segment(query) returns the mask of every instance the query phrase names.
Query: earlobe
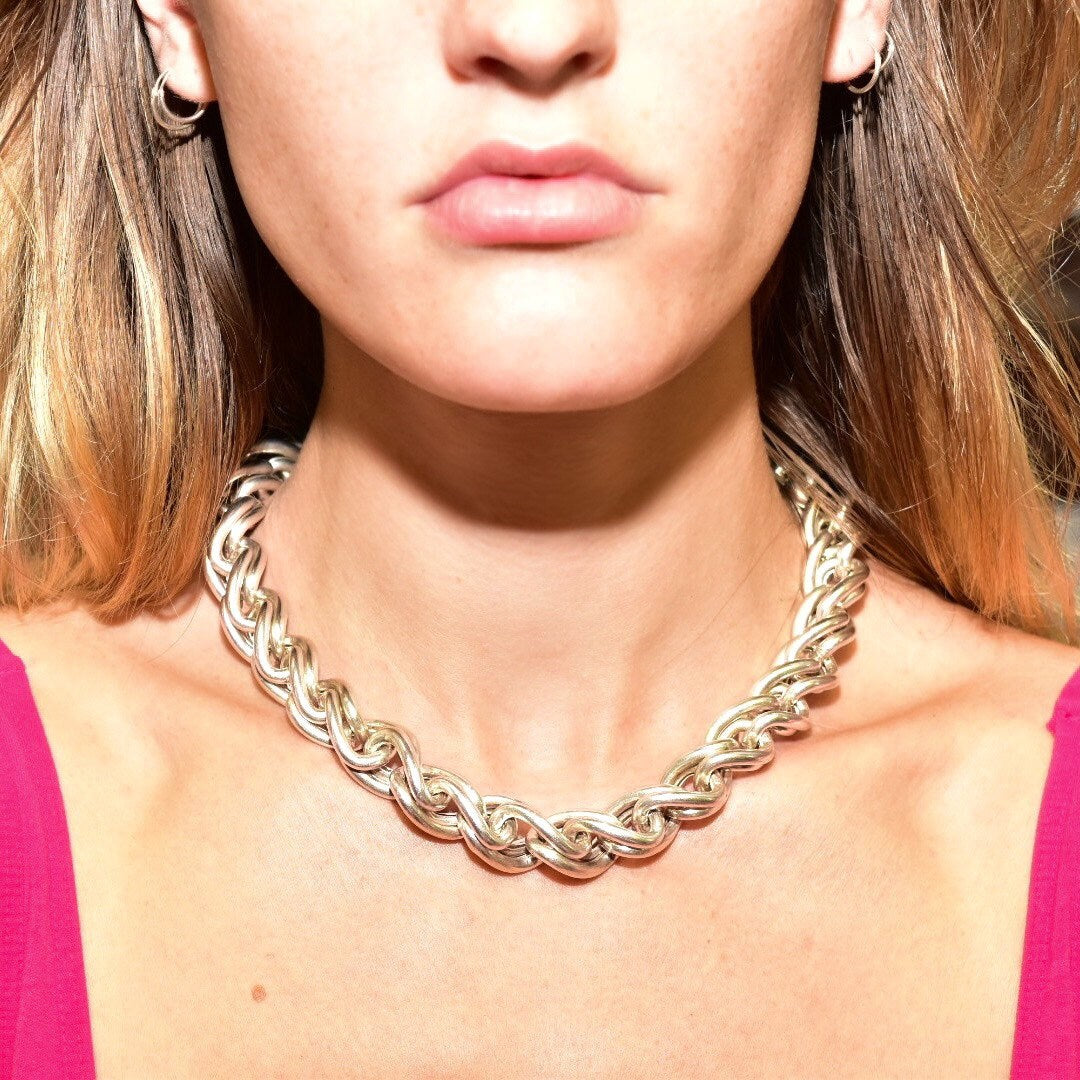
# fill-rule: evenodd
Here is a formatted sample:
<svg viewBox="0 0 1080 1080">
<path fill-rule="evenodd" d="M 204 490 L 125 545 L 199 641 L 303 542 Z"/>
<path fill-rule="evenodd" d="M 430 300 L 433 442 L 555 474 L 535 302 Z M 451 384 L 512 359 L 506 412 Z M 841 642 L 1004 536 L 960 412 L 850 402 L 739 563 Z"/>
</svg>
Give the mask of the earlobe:
<svg viewBox="0 0 1080 1080">
<path fill-rule="evenodd" d="M 200 28 L 190 6 L 182 0 L 136 0 L 159 71 L 169 70 L 167 86 L 175 94 L 187 100 L 203 103 L 216 100 L 216 92 Z"/>
<path fill-rule="evenodd" d="M 887 45 L 886 33 L 892 6 L 890 0 L 837 0 L 823 62 L 822 82 L 848 82 L 873 69 L 876 49 L 883 56 Z"/>
</svg>

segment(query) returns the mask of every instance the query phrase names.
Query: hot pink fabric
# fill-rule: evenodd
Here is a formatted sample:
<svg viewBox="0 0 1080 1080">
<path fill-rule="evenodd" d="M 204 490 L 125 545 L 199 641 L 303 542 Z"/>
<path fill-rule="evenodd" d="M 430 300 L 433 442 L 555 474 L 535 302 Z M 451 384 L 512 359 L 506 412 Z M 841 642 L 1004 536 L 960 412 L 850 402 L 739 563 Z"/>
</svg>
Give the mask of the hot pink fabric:
<svg viewBox="0 0 1080 1080">
<path fill-rule="evenodd" d="M 95 1073 L 72 857 L 62 797 L 53 760 L 22 661 L 0 640 L 0 1077 L 24 1080 L 93 1080 Z M 1010 1080 L 1062 1080 L 1080 1077 L 1080 668 L 1061 690 L 1047 727 L 1054 735 L 1051 763 L 1041 801 L 1034 846 Z"/>
<path fill-rule="evenodd" d="M 1040 807 L 1032 865 L 1017 1020 L 1014 1037 L 1011 1080 L 1051 1080 L 1080 1077 L 1080 669 L 1072 675 L 1060 693 L 1047 726 L 1054 735 L 1051 763 Z"/>
<path fill-rule="evenodd" d="M 55 766 L 21 660 L 0 640 L 0 1077 L 20 1080 L 92 1080 L 95 1074 L 73 867 L 65 814 Z"/>
</svg>

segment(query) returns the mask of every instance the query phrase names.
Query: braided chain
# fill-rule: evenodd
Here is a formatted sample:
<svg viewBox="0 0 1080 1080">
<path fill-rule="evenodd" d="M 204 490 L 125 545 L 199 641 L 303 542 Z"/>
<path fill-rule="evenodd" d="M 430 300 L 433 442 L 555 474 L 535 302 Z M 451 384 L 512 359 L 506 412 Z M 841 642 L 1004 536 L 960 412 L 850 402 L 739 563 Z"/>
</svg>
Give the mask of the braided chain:
<svg viewBox="0 0 1080 1080">
<path fill-rule="evenodd" d="M 794 618 L 792 637 L 777 655 L 771 670 L 754 684 L 747 699 L 720 714 L 708 730 L 703 745 L 672 762 L 659 783 L 630 792 L 602 811 L 563 811 L 546 818 L 515 798 L 479 794 L 461 775 L 421 762 L 416 738 L 403 726 L 360 717 L 348 688 L 338 679 L 320 679 L 309 641 L 288 633 L 280 595 L 260 584 L 266 561 L 260 544 L 248 535 L 263 517 L 274 491 L 287 480 L 299 453 L 300 442 L 266 438 L 255 444 L 228 481 L 205 562 L 206 580 L 219 602 L 223 627 L 235 650 L 248 660 L 259 685 L 284 707 L 292 724 L 308 738 L 332 749 L 350 777 L 381 797 L 393 799 L 418 827 L 437 838 L 460 839 L 486 864 L 513 874 L 544 864 L 569 877 L 590 878 L 602 874 L 619 856 L 638 860 L 662 851 L 672 842 L 683 820 L 710 817 L 726 804 L 733 774 L 760 769 L 773 758 L 774 738 L 809 728 L 806 695 L 833 687 L 837 683 L 835 653 L 855 636 L 848 609 L 865 591 L 868 568 L 842 523 L 846 508 L 831 516 L 810 496 L 813 480 L 797 481 L 789 465 L 777 464 L 773 472 L 800 519 L 807 553 L 801 588 L 803 598 Z"/>
</svg>

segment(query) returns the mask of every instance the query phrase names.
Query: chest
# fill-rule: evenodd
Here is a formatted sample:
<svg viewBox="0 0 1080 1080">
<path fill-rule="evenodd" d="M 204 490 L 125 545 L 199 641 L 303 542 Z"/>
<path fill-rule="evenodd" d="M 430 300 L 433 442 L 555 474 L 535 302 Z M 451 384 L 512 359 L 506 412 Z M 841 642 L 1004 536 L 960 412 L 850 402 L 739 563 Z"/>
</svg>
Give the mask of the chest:
<svg viewBox="0 0 1080 1080">
<path fill-rule="evenodd" d="M 172 823 L 141 836 L 108 875 L 77 865 L 95 1055 L 102 1080 L 132 1076 L 398 1077 L 407 1080 L 509 1076 L 527 1078 L 699 1076 L 1007 1076 L 1019 976 L 1026 879 L 1023 838 L 1009 863 L 972 862 L 996 880 L 996 892 L 982 902 L 967 873 L 938 863 L 923 843 L 868 818 L 858 826 L 777 808 L 766 830 L 753 800 L 731 802 L 720 819 L 687 827 L 652 865 L 618 864 L 596 881 L 570 885 L 535 873 L 497 876 L 470 859 L 460 844 L 435 842 L 412 832 L 388 804 L 355 790 L 357 813 L 342 817 L 342 791 L 313 786 L 305 802 L 279 803 L 258 798 L 241 783 L 159 817 Z"/>
</svg>

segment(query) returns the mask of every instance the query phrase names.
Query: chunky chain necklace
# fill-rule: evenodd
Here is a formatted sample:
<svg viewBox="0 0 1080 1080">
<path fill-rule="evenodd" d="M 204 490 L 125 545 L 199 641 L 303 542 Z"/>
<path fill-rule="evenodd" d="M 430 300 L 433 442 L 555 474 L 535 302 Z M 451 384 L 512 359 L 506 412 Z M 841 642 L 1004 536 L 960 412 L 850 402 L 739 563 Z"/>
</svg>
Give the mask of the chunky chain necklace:
<svg viewBox="0 0 1080 1080">
<path fill-rule="evenodd" d="M 811 496 L 813 479 L 797 480 L 790 463 L 773 465 L 776 478 L 800 520 L 807 551 L 799 604 L 789 642 L 780 650 L 771 669 L 751 687 L 748 698 L 717 716 L 707 731 L 703 745 L 672 762 L 659 783 L 630 792 L 603 810 L 562 811 L 547 818 L 513 797 L 480 794 L 464 778 L 448 770 L 422 763 L 415 737 L 399 725 L 360 717 L 347 687 L 337 678 L 320 679 L 309 641 L 288 633 L 280 595 L 260 584 L 266 561 L 260 544 L 248 535 L 264 515 L 273 492 L 288 479 L 299 453 L 300 442 L 265 438 L 254 445 L 227 483 L 205 562 L 206 580 L 219 602 L 222 625 L 235 650 L 248 660 L 259 685 L 285 708 L 290 721 L 304 736 L 333 750 L 350 777 L 371 791 L 396 803 L 419 828 L 438 838 L 462 840 L 486 864 L 512 874 L 544 864 L 571 878 L 600 876 L 617 858 L 642 859 L 665 849 L 674 838 L 683 820 L 709 817 L 726 803 L 733 774 L 758 769 L 774 757 L 774 737 L 809 728 L 807 695 L 836 685 L 836 652 L 855 636 L 848 608 L 865 592 L 868 569 L 843 523 L 847 508 L 832 516 Z"/>
</svg>

